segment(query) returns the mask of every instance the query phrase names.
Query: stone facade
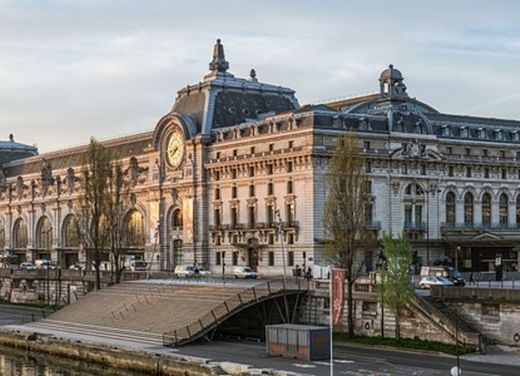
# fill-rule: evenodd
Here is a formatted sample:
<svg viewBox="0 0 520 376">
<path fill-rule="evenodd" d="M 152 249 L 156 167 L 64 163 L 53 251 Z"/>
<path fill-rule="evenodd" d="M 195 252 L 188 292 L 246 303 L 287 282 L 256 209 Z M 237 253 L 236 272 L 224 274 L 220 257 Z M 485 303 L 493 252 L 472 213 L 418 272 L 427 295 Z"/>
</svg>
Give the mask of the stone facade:
<svg viewBox="0 0 520 376">
<path fill-rule="evenodd" d="M 356 131 L 367 159 L 366 169 L 371 181 L 372 208 L 366 225 L 376 233 L 382 230 L 395 234 L 404 230 L 413 242 L 418 264 L 426 264 L 445 254 L 458 261 L 460 269 L 493 270 L 500 255 L 499 267 L 518 267 L 517 243 L 520 238 L 520 196 L 517 189 L 520 176 L 519 122 L 443 114 L 408 95 L 401 72 L 391 66 L 380 74 L 378 92 L 371 95 L 311 106 L 300 106 L 292 89 L 260 82 L 254 69 L 247 80 L 229 74 L 222 44 L 218 41 L 214 48 L 210 71 L 201 82 L 180 89 L 171 111 L 161 118 L 153 130 L 104 142 L 106 147 L 117 152 L 125 166 L 127 177 L 136 183 L 126 225 L 138 230 L 139 239 L 127 243 L 127 254 L 150 261 L 155 269 L 172 270 L 176 265 L 196 263 L 217 273 L 232 272 L 235 265 L 249 265 L 263 274 L 281 274 L 284 268 L 326 266 L 322 251 L 325 238 L 322 222 L 329 160 L 336 146 L 337 137 L 348 129 Z M 74 217 L 81 194 L 80 175 L 84 146 L 8 162 L 2 164 L 0 184 L 0 249 L 18 254 L 21 261 L 48 257 L 65 266 L 85 262 L 85 255 L 75 238 Z M 374 246 L 364 257 L 367 272 L 372 269 L 380 251 Z"/>
</svg>

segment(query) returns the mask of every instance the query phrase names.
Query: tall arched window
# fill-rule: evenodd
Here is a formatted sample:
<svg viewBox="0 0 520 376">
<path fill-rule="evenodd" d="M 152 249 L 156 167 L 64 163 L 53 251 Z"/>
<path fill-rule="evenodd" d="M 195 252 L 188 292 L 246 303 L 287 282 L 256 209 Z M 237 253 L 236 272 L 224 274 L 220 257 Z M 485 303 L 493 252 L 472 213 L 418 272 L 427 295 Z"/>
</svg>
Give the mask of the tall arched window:
<svg viewBox="0 0 520 376">
<path fill-rule="evenodd" d="M 125 222 L 126 225 L 124 234 L 125 238 L 125 245 L 128 247 L 144 247 L 145 243 L 144 224 L 143 217 L 139 211 L 134 209 L 128 213 L 127 218 Z"/>
<path fill-rule="evenodd" d="M 42 249 L 52 249 L 52 224 L 48 218 L 44 216 L 39 221 L 37 226 L 36 239 L 36 247 Z"/>
<path fill-rule="evenodd" d="M 464 199 L 464 223 L 467 225 L 472 225 L 473 223 L 473 217 L 474 207 L 473 209 L 474 202 L 473 195 L 469 192 L 465 194 Z"/>
<path fill-rule="evenodd" d="M 183 218 L 181 209 L 178 208 L 173 211 L 172 220 L 172 224 L 174 228 L 182 228 L 183 226 Z"/>
<path fill-rule="evenodd" d="M 65 220 L 63 227 L 63 235 L 64 247 L 69 248 L 78 248 L 80 243 L 80 239 L 79 226 L 77 218 L 73 215 L 68 215 Z"/>
<path fill-rule="evenodd" d="M 500 225 L 507 225 L 508 223 L 508 197 L 506 193 L 502 193 L 500 196 L 499 201 L 499 221 Z"/>
<path fill-rule="evenodd" d="M 28 233 L 26 221 L 20 218 L 15 223 L 13 231 L 13 244 L 14 248 L 20 249 L 27 248 L 28 242 Z"/>
<path fill-rule="evenodd" d="M 0 220 L 0 250 L 3 250 L 5 247 L 5 226 L 3 222 L 3 221 Z"/>
<path fill-rule="evenodd" d="M 517 227 L 520 227 L 520 193 L 517 197 L 516 204 L 516 221 Z"/>
<path fill-rule="evenodd" d="M 456 221 L 456 198 L 454 193 L 452 192 L 448 192 L 446 196 L 446 220 L 447 224 L 451 224 L 454 225 Z"/>
<path fill-rule="evenodd" d="M 490 226 L 491 224 L 491 195 L 488 193 L 484 193 L 482 197 L 482 224 L 485 226 Z"/>
</svg>

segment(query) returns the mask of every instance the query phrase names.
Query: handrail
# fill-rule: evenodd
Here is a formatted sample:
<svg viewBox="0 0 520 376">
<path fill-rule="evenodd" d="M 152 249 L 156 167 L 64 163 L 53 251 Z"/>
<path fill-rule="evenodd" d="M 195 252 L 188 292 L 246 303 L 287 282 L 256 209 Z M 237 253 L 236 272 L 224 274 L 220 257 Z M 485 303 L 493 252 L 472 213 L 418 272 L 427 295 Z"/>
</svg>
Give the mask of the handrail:
<svg viewBox="0 0 520 376">
<path fill-rule="evenodd" d="M 287 291 L 302 291 L 301 281 L 299 281 L 288 286 L 283 283 L 278 287 L 276 282 L 274 282 L 275 286 L 273 288 L 273 281 L 268 281 L 243 290 L 222 302 L 207 313 L 186 326 L 163 333 L 163 346 L 173 346 L 193 338 L 197 336 L 214 325 L 218 325 L 222 320 L 233 314 L 240 308 L 271 297 L 279 294 L 283 294 Z M 309 287 L 309 283 L 307 283 L 307 291 Z M 295 288 L 287 288 L 290 286 Z"/>
</svg>

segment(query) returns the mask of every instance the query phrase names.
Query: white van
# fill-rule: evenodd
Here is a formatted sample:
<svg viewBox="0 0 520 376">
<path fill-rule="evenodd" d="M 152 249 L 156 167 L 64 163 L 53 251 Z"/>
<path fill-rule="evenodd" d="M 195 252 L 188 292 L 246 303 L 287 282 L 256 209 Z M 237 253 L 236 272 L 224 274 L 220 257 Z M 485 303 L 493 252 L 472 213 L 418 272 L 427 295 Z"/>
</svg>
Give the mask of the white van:
<svg viewBox="0 0 520 376">
<path fill-rule="evenodd" d="M 142 260 L 133 260 L 131 261 L 130 262 L 130 270 L 133 271 L 147 271 L 146 262 Z"/>
</svg>

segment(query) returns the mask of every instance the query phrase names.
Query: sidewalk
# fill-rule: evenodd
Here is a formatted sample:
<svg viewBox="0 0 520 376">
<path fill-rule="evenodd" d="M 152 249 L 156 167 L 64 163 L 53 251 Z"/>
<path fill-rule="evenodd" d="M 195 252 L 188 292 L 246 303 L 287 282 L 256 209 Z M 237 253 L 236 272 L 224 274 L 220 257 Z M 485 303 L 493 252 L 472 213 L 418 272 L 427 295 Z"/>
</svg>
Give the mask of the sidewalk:
<svg viewBox="0 0 520 376">
<path fill-rule="evenodd" d="M 506 365 L 519 366 L 520 368 L 520 348 L 514 348 L 498 345 L 493 346 L 487 346 L 487 354 L 469 354 L 461 356 L 461 359 L 478 362 L 498 364 Z M 520 375 L 520 369 L 519 372 Z"/>
</svg>

